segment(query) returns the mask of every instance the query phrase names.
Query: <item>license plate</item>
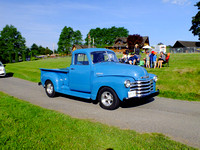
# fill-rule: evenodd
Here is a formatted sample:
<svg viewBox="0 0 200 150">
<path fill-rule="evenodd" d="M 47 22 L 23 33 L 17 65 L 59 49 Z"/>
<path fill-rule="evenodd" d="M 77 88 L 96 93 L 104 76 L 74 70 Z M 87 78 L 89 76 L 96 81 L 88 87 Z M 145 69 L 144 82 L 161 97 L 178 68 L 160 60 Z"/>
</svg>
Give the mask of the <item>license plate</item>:
<svg viewBox="0 0 200 150">
<path fill-rule="evenodd" d="M 136 91 L 129 91 L 128 94 L 128 98 L 131 98 L 136 96 Z"/>
</svg>

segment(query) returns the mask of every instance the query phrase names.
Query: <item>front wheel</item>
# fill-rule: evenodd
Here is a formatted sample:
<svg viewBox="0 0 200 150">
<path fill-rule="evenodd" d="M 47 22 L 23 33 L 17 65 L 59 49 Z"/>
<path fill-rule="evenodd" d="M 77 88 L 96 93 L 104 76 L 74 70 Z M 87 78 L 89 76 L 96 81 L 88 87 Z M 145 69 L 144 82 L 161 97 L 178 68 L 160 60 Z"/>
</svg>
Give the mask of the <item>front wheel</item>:
<svg viewBox="0 0 200 150">
<path fill-rule="evenodd" d="M 103 109 L 112 110 L 113 110 L 119 107 L 119 104 L 120 102 L 118 97 L 114 90 L 108 87 L 105 87 L 103 88 L 99 91 L 98 98 L 99 103 L 100 101 L 100 105 Z"/>
<path fill-rule="evenodd" d="M 53 83 L 49 80 L 48 81 L 47 80 L 45 84 L 45 88 L 46 94 L 50 97 L 54 97 L 55 96 L 55 92 Z"/>
</svg>

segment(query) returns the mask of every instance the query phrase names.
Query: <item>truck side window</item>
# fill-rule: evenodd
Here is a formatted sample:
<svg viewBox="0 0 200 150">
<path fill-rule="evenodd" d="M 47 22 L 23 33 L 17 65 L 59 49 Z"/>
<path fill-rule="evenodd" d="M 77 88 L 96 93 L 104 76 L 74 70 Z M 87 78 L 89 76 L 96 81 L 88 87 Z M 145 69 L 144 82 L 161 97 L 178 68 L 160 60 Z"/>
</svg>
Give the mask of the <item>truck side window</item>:
<svg viewBox="0 0 200 150">
<path fill-rule="evenodd" d="M 77 65 L 89 65 L 89 62 L 86 54 L 78 53 L 80 54 L 75 54 L 74 64 Z"/>
</svg>

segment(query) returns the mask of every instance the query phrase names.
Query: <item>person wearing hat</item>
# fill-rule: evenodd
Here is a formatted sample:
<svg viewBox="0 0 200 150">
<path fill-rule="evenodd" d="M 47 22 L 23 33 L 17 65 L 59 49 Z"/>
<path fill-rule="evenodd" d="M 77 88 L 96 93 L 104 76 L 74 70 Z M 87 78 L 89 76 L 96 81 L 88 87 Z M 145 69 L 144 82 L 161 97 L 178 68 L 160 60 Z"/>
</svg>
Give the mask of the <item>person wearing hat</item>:
<svg viewBox="0 0 200 150">
<path fill-rule="evenodd" d="M 154 70 L 156 68 L 157 64 L 157 55 L 156 57 L 157 52 L 154 51 L 153 54 L 153 60 Z"/>
<path fill-rule="evenodd" d="M 136 55 L 135 53 L 131 53 L 131 55 L 128 61 L 130 63 L 128 64 L 135 65 L 138 60 L 139 62 L 139 59 Z"/>
</svg>

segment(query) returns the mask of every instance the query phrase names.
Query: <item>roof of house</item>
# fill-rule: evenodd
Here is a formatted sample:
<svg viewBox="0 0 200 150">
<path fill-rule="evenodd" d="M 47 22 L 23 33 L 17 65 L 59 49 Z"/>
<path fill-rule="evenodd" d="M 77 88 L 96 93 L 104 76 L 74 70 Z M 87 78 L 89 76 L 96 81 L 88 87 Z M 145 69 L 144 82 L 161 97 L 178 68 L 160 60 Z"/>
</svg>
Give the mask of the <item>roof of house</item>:
<svg viewBox="0 0 200 150">
<path fill-rule="evenodd" d="M 116 38 L 114 45 L 116 47 L 127 46 L 127 37 L 120 37 Z M 149 42 L 149 37 L 147 36 L 142 36 L 143 40 L 142 44 L 144 44 L 146 42 L 150 43 Z M 120 46 L 116 44 L 118 40 L 119 41 L 120 40 L 123 41 L 123 45 L 122 43 Z"/>
<path fill-rule="evenodd" d="M 88 45 L 82 45 L 74 44 L 74 48 L 75 46 L 77 50 L 78 49 L 88 48 Z"/>
<path fill-rule="evenodd" d="M 149 42 L 149 37 L 147 36 L 142 36 L 143 40 L 142 44 L 144 44 L 148 39 L 148 44 Z"/>
<path fill-rule="evenodd" d="M 118 37 L 118 39 L 117 37 L 115 41 L 122 40 L 120 41 L 127 42 L 127 37 Z M 147 36 L 142 36 L 143 40 L 143 43 L 150 38 Z"/>
<path fill-rule="evenodd" d="M 125 44 L 127 41 L 127 37 L 119 37 L 117 38 L 116 38 L 115 42 L 117 42 L 119 40 L 123 41 Z"/>
<path fill-rule="evenodd" d="M 173 47 L 174 48 L 187 47 L 200 47 L 200 42 L 196 41 L 176 41 L 176 42 Z"/>
</svg>

